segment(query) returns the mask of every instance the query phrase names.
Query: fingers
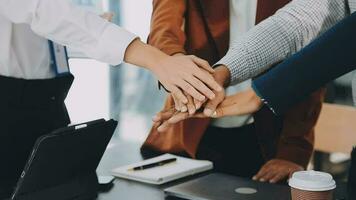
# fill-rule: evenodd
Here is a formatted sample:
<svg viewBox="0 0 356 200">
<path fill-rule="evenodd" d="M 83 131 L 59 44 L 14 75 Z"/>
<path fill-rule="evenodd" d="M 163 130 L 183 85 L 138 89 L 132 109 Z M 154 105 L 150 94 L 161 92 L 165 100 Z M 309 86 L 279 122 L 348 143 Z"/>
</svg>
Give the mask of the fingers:
<svg viewBox="0 0 356 200">
<path fill-rule="evenodd" d="M 157 116 L 160 120 L 160 121 L 155 123 L 154 127 L 157 127 L 157 131 L 159 132 L 163 132 L 167 131 L 167 130 L 171 125 L 168 121 L 169 119 L 182 112 L 171 110 L 167 111 L 163 111 L 157 114 Z"/>
<path fill-rule="evenodd" d="M 210 118 L 203 113 L 197 113 L 192 116 L 189 117 L 191 118 Z"/>
<path fill-rule="evenodd" d="M 286 179 L 288 174 L 288 172 L 283 169 L 276 168 L 269 170 L 264 176 L 259 179 L 264 181 L 262 182 L 276 183 L 280 182 Z"/>
<path fill-rule="evenodd" d="M 172 117 L 175 113 L 176 112 L 172 109 L 164 111 L 162 111 L 158 113 L 154 116 L 152 120 L 155 122 L 159 122 L 167 120 Z"/>
<path fill-rule="evenodd" d="M 267 169 L 268 170 L 265 166 L 267 165 L 264 165 L 260 170 L 252 179 L 256 181 L 259 181 L 264 182 L 265 180 L 261 178 L 263 177 L 268 173 Z"/>
<path fill-rule="evenodd" d="M 169 125 L 168 121 L 164 121 L 163 123 L 158 126 L 157 131 L 161 133 L 167 131 L 168 127 L 169 129 L 170 123 Z"/>
<path fill-rule="evenodd" d="M 159 132 L 163 132 L 167 131 L 168 128 L 174 124 L 178 123 L 179 122 L 189 118 L 190 116 L 188 112 L 175 112 L 175 113 L 168 118 L 169 119 L 165 118 L 163 121 L 162 119 L 163 123 L 158 126 L 157 131 Z M 169 115 L 165 115 L 166 118 Z"/>
<path fill-rule="evenodd" d="M 211 73 L 214 73 L 214 70 L 206 60 L 200 58 L 193 55 L 192 54 L 192 58 L 193 62 L 205 70 Z"/>
<path fill-rule="evenodd" d="M 210 88 L 218 92 L 221 92 L 223 89 L 215 80 L 212 75 L 206 72 L 207 71 L 200 70 L 196 70 L 193 74 L 202 82 L 204 83 Z"/>
<path fill-rule="evenodd" d="M 172 97 L 174 101 L 174 106 L 177 111 L 180 111 L 186 109 L 185 105 L 180 101 L 178 99 L 175 95 L 172 95 Z"/>
<path fill-rule="evenodd" d="M 172 87 L 171 89 L 170 87 L 170 90 L 172 94 L 176 99 L 176 101 L 178 101 L 184 104 L 187 104 L 188 103 L 188 99 L 187 98 L 183 93 L 181 90 L 176 87 Z"/>
<path fill-rule="evenodd" d="M 207 116 L 202 113 L 199 113 L 191 115 L 187 112 L 183 112 L 175 111 L 177 112 L 169 111 L 162 112 L 164 111 L 162 111 L 155 116 L 157 119 L 155 124 L 154 127 L 157 127 L 157 131 L 159 132 L 163 132 L 167 131 L 169 127 L 176 123 L 180 122 L 189 118 L 207 118 Z"/>
<path fill-rule="evenodd" d="M 189 115 L 193 115 L 196 111 L 196 109 L 193 98 L 189 95 L 187 95 L 188 100 L 187 109 L 187 110 L 183 111 L 180 112 L 186 112 L 188 110 L 188 111 Z"/>
<path fill-rule="evenodd" d="M 226 96 L 223 102 L 221 102 L 220 106 L 225 106 L 223 107 L 227 106 L 230 106 L 236 103 L 236 100 L 240 99 L 239 95 L 237 94 L 230 96 Z"/>
<path fill-rule="evenodd" d="M 275 183 L 286 180 L 290 174 L 296 171 L 304 170 L 303 169 L 303 167 L 295 163 L 289 161 L 277 159 L 272 159 L 263 166 L 260 170 L 253 178 L 253 180 L 257 181 Z"/>
<path fill-rule="evenodd" d="M 160 65 L 165 66 L 172 66 L 172 68 L 154 68 L 152 69 L 155 74 L 168 91 L 172 92 L 178 98 L 176 99 L 180 101 L 184 104 L 188 104 L 188 99 L 182 94 L 182 90 L 196 99 L 200 101 L 204 101 L 206 97 L 212 99 L 216 96 L 212 90 L 221 91 L 222 87 L 215 81 L 213 75 L 208 72 L 214 72 L 214 71 L 207 62 L 201 59 L 194 56 L 174 56 L 162 59 Z"/>
<path fill-rule="evenodd" d="M 205 100 L 205 96 L 200 93 L 195 89 L 195 85 L 190 85 L 192 84 L 185 81 L 180 81 L 178 84 L 179 87 L 188 94 L 192 96 L 192 97 L 197 99 L 201 101 L 203 101 Z M 179 92 L 180 90 L 180 95 L 182 95 L 184 96 L 186 101 L 185 102 L 181 101 L 185 104 L 189 103 L 188 102 L 188 99 L 185 97 L 181 91 L 180 89 Z M 178 91 L 177 92 L 179 93 Z"/>
<path fill-rule="evenodd" d="M 199 110 L 202 106 L 203 104 L 204 103 L 196 99 L 193 99 L 196 111 L 197 110 Z"/>
<path fill-rule="evenodd" d="M 204 95 L 210 99 L 214 99 L 215 97 L 215 96 L 214 92 L 199 80 L 195 77 L 193 76 L 191 76 L 186 78 L 186 81 L 193 85 L 194 85 L 194 87 Z"/>
<path fill-rule="evenodd" d="M 201 68 L 200 70 L 199 68 L 193 72 L 193 75 L 197 77 L 198 78 L 192 77 L 188 77 L 188 81 L 193 87 L 198 89 L 201 92 L 207 97 L 212 100 L 215 96 L 213 92 L 207 87 L 209 87 L 214 90 L 218 91 L 222 91 L 224 89 L 216 82 L 211 74 L 214 73 L 214 69 L 210 66 L 208 62 L 202 59 L 195 56 L 191 56 L 193 62 Z M 197 98 L 198 100 L 203 101 L 202 99 Z"/>
<path fill-rule="evenodd" d="M 174 96 L 176 95 L 172 95 L 175 105 L 175 109 L 178 111 L 182 112 L 186 112 L 188 111 L 190 115 L 192 115 L 196 112 L 195 99 L 189 95 L 189 94 L 185 93 L 184 94 L 188 100 L 188 101 L 187 105 L 185 105 Z"/>
<path fill-rule="evenodd" d="M 212 115 L 209 115 L 213 118 L 219 118 L 227 116 L 243 115 L 244 114 L 242 110 L 238 109 L 240 108 L 234 104 L 233 104 L 229 106 L 222 106 L 220 105 L 215 111 Z M 207 114 L 209 114 L 208 112 Z"/>
<path fill-rule="evenodd" d="M 168 127 L 172 125 L 180 122 L 189 118 L 208 118 L 203 113 L 199 113 L 191 115 L 187 112 L 176 112 L 176 113 L 167 120 L 167 119 L 164 121 L 160 127 L 160 131 L 161 130 L 165 131 Z"/>
<path fill-rule="evenodd" d="M 257 111 L 261 108 L 262 104 L 262 103 L 261 99 L 257 96 L 256 95 L 252 89 L 245 91 L 232 96 L 226 98 L 219 106 L 216 111 L 216 112 L 211 116 L 215 118 L 227 116 L 242 115 L 251 114 Z"/>
<path fill-rule="evenodd" d="M 168 121 L 169 124 L 175 124 L 179 122 L 189 118 L 190 114 L 189 116 L 189 113 L 185 112 L 186 113 L 179 112 L 181 113 L 178 113 L 171 117 Z"/>
<path fill-rule="evenodd" d="M 264 180 L 260 182 L 268 182 L 272 183 L 271 180 L 273 177 L 277 176 L 280 172 L 273 170 L 271 170 L 264 175 L 261 179 L 261 180 Z"/>
<path fill-rule="evenodd" d="M 181 102 L 177 100 L 178 102 L 178 107 L 177 105 L 178 109 L 175 110 L 182 112 L 187 112 L 187 108 L 188 109 L 186 105 Z M 191 96 L 186 96 L 188 100 L 188 104 L 189 102 L 189 97 Z"/>
<path fill-rule="evenodd" d="M 195 99 L 193 99 L 196 110 L 196 111 L 202 108 L 202 106 L 206 103 L 207 99 L 203 100 L 205 101 L 200 101 L 194 98 Z"/>
<path fill-rule="evenodd" d="M 285 178 L 286 180 L 287 174 L 280 173 L 276 173 L 278 174 L 274 174 L 276 175 L 274 176 L 270 179 L 270 183 L 277 183 L 283 181 Z"/>
<path fill-rule="evenodd" d="M 270 170 L 264 170 L 260 172 L 256 175 L 253 178 L 253 180 L 262 182 L 277 183 L 285 179 L 287 175 L 286 174 L 286 173 L 281 171 L 269 169 Z"/>
<path fill-rule="evenodd" d="M 206 105 L 204 110 L 204 114 L 209 117 L 211 117 L 214 113 L 220 103 L 224 100 L 225 96 L 225 93 L 224 92 L 220 92 L 215 99 L 208 101 Z"/>
</svg>

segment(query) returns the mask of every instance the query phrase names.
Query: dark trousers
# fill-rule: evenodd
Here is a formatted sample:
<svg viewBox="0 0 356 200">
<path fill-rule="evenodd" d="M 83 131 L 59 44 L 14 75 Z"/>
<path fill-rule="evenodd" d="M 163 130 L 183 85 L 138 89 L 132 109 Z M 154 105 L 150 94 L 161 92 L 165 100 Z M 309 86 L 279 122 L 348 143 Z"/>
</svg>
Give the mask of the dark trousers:
<svg viewBox="0 0 356 200">
<path fill-rule="evenodd" d="M 349 199 L 356 199 L 356 190 L 355 192 L 356 184 L 356 147 L 355 147 L 352 152 L 351 157 L 351 164 L 349 173 L 348 186 Z"/>
<path fill-rule="evenodd" d="M 73 80 L 73 75 L 45 80 L 27 80 L 5 77 L 0 76 L 0 90 L 1 94 L 0 103 L 0 190 L 0 199 L 11 193 L 26 163 L 30 153 L 37 138 L 45 134 L 49 133 L 53 130 L 68 125 L 70 121 L 64 102 Z"/>
<path fill-rule="evenodd" d="M 215 171 L 229 174 L 241 177 L 251 178 L 256 174 L 264 163 L 261 151 L 256 135 L 255 124 L 249 125 L 237 128 L 219 128 L 210 126 L 207 130 L 200 144 L 197 155 L 197 159 L 205 159 L 213 161 Z"/>
</svg>

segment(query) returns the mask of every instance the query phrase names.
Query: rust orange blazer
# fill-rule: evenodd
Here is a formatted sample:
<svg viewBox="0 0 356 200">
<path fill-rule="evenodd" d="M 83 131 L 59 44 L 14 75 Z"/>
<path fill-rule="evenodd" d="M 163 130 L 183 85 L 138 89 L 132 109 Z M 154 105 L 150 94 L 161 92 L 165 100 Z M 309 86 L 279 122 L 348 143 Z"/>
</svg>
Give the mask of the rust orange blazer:
<svg viewBox="0 0 356 200">
<path fill-rule="evenodd" d="M 149 36 L 148 43 L 160 49 L 170 55 L 177 53 L 192 54 L 208 60 L 212 65 L 227 53 L 229 42 L 229 0 L 153 0 L 153 11 L 151 25 L 151 32 Z M 264 158 L 267 160 L 275 158 L 291 161 L 306 167 L 312 154 L 314 145 L 314 128 L 320 113 L 325 90 L 320 90 L 312 95 L 309 99 L 303 102 L 292 109 L 282 118 L 278 118 L 266 108 L 263 108 L 254 116 L 256 125 L 257 135 Z M 195 158 L 198 147 L 202 137 L 210 122 L 210 119 L 189 119 L 172 126 L 169 130 L 164 133 L 158 133 L 153 127 L 142 149 L 148 149 L 160 152 L 183 153 Z M 257 12 L 257 23 L 273 14 L 280 8 L 289 2 L 289 0 L 259 0 Z M 169 95 L 164 106 L 165 109 L 173 108 L 174 102 Z"/>
</svg>

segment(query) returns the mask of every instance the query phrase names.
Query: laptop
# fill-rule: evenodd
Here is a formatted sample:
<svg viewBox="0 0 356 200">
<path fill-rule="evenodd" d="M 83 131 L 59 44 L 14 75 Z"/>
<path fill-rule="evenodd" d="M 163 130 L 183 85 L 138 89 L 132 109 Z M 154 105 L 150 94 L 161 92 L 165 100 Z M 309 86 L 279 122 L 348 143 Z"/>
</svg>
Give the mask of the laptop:
<svg viewBox="0 0 356 200">
<path fill-rule="evenodd" d="M 214 173 L 188 182 L 182 184 L 165 189 L 165 194 L 169 196 L 176 197 L 183 199 L 192 200 L 264 200 L 268 199 L 279 200 L 291 200 L 290 192 L 290 188 L 287 186 L 272 184 L 257 182 L 246 179 L 219 173 Z"/>
<path fill-rule="evenodd" d="M 16 188 L 11 198 L 13 200 L 79 200 L 92 198 L 97 196 L 98 182 L 96 171 L 97 167 L 116 128 L 117 122 L 113 120 L 107 121 L 103 119 L 59 129 L 47 135 L 40 137 L 36 142 L 32 152 L 19 180 Z"/>
</svg>

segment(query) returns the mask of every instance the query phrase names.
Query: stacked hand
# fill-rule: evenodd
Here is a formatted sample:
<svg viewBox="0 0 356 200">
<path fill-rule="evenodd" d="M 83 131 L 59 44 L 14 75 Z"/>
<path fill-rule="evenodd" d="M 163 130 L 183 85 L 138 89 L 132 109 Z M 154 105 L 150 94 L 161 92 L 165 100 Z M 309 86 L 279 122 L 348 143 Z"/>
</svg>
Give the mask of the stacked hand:
<svg viewBox="0 0 356 200">
<path fill-rule="evenodd" d="M 207 117 L 218 118 L 228 116 L 242 115 L 254 113 L 261 107 L 262 103 L 259 97 L 255 93 L 252 89 L 250 89 L 231 96 L 225 97 L 225 92 L 223 91 L 215 92 L 215 98 L 211 100 L 205 101 L 199 101 L 195 100 L 191 97 L 188 97 L 188 104 L 180 104 L 175 101 L 175 109 L 165 110 L 158 113 L 153 119 L 157 128 L 159 132 L 163 132 L 167 130 L 170 126 L 183 120 L 190 118 L 209 118 Z M 215 71 L 213 75 L 216 82 L 223 86 L 227 86 L 230 79 L 230 74 L 228 69 L 224 66 L 220 66 L 215 69 Z M 201 109 L 202 106 L 205 109 Z M 197 109 L 200 112 L 196 112 Z"/>
<path fill-rule="evenodd" d="M 211 117 L 219 105 L 225 98 L 225 90 L 219 91 L 214 91 L 215 98 L 213 99 L 201 101 L 197 100 L 192 97 L 188 95 L 188 104 L 182 104 L 178 102 L 173 94 L 173 99 L 175 99 L 175 109 L 165 110 L 167 111 L 162 111 L 155 116 L 153 120 L 158 128 L 158 131 L 162 132 L 166 130 L 170 125 L 177 123 L 188 118 L 195 117 Z M 230 80 L 230 73 L 226 67 L 218 67 L 213 74 L 215 81 L 222 87 L 228 85 L 228 80 Z M 202 112 L 195 112 L 200 109 Z M 203 109 L 200 108 L 203 107 Z"/>
<path fill-rule="evenodd" d="M 207 62 L 194 56 L 177 55 L 170 58 L 162 62 L 162 65 L 171 66 L 175 66 L 177 70 L 180 65 L 185 67 L 178 69 L 175 74 L 170 73 L 171 69 L 160 69 L 160 71 L 152 70 L 159 78 L 162 84 L 170 91 L 175 103 L 175 108 L 159 112 L 153 119 L 159 132 L 164 132 L 172 125 L 188 118 L 218 118 L 227 116 L 244 115 L 253 113 L 259 110 L 262 104 L 261 100 L 256 94 L 253 89 L 249 89 L 231 96 L 225 97 L 225 92 L 222 88 L 229 85 L 230 73 L 228 69 L 224 66 L 219 66 L 213 71 Z M 266 163 L 253 178 L 253 180 L 264 182 L 276 183 L 285 180 L 295 172 L 303 170 L 303 167 L 289 161 L 277 159 L 273 159 Z M 199 80 L 204 80 L 205 85 Z M 213 87 L 213 91 L 209 90 Z"/>
<path fill-rule="evenodd" d="M 156 69 L 156 68 L 152 70 L 158 77 L 160 81 L 165 87 L 174 97 L 176 101 L 182 104 L 187 104 L 189 100 L 186 95 L 191 96 L 199 101 L 205 101 L 207 96 L 208 99 L 214 99 L 215 95 L 214 91 L 221 91 L 224 89 L 217 84 L 212 75 L 214 71 L 208 63 L 208 62 L 199 58 L 195 56 L 173 56 L 166 59 L 161 60 L 158 64 L 158 66 L 169 66 L 165 67 Z"/>
<path fill-rule="evenodd" d="M 179 100 L 179 97 L 174 93 L 172 93 L 172 97 L 174 101 L 176 110 L 184 113 L 187 112 L 191 115 L 195 113 L 196 111 L 197 110 L 201 108 L 201 106 L 209 99 L 205 98 L 197 99 L 193 97 L 186 92 L 183 92 L 187 99 L 188 100 L 183 102 Z M 217 90 L 212 93 L 210 93 L 208 97 L 211 100 L 218 96 L 219 93 L 224 92 L 223 87 L 220 88 L 223 90 Z M 213 74 L 211 75 L 215 76 L 213 77 L 218 84 L 222 86 L 221 80 L 216 79 L 216 72 L 210 68 L 206 71 Z M 181 57 L 185 55 L 181 53 L 180 53 L 178 53 L 173 56 L 175 57 Z M 206 65 L 209 65 L 207 62 Z"/>
<path fill-rule="evenodd" d="M 143 43 L 138 39 L 135 39 L 129 46 L 126 51 L 124 59 L 126 62 L 147 68 L 154 73 L 166 89 L 173 95 L 178 105 L 181 104 L 188 104 L 188 95 L 201 102 L 207 99 L 215 99 L 215 93 L 224 90 L 214 79 L 212 74 L 214 71 L 207 61 L 191 55 L 187 56 L 169 56 L 155 48 Z"/>
</svg>

